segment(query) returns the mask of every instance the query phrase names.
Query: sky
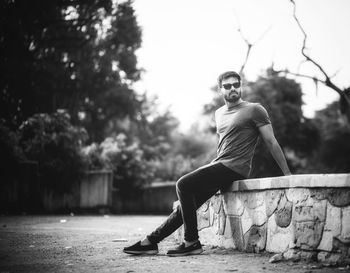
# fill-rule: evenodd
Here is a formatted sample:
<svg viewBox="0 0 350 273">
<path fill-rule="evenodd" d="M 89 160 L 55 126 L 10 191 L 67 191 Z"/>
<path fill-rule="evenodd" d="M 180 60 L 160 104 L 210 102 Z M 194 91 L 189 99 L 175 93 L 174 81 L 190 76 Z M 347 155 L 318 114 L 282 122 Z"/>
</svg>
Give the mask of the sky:
<svg viewBox="0 0 350 273">
<path fill-rule="evenodd" d="M 245 69 L 246 80 L 253 81 L 274 63 L 275 69 L 287 69 L 291 71 L 323 78 L 319 71 L 311 64 L 303 62 L 301 51 L 303 36 L 292 16 L 294 7 L 288 0 L 133 0 L 138 23 L 142 29 L 142 46 L 137 52 L 139 67 L 145 69 L 142 80 L 135 85 L 136 90 L 151 96 L 157 95 L 160 110 L 169 109 L 180 122 L 180 129 L 186 131 L 199 120 L 203 105 L 210 102 L 214 95 L 211 89 L 216 83 L 219 73 L 229 70 L 239 71 L 243 63 L 247 50 L 247 46 L 237 28 L 242 29 L 242 34 L 254 45 Z M 350 7 L 350 0 L 310 0 L 304 1 L 296 0 L 298 17 L 308 35 L 307 46 L 308 54 L 324 67 L 328 75 L 335 75 L 332 79 L 336 85 L 342 88 L 350 86 Z M 339 97 L 336 92 L 320 84 L 317 91 L 312 80 L 295 78 L 302 86 L 304 103 L 303 110 L 306 117 L 313 117 L 314 111 L 322 108 Z"/>
</svg>

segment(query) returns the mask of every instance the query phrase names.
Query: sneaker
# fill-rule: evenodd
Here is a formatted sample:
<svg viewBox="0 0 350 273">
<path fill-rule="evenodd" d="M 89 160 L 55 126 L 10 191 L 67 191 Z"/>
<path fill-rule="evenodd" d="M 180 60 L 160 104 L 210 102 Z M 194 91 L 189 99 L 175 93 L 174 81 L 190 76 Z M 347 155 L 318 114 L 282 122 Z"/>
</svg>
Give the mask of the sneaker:
<svg viewBox="0 0 350 273">
<path fill-rule="evenodd" d="M 201 243 L 199 241 L 187 247 L 185 247 L 185 243 L 182 243 L 181 245 L 174 249 L 168 251 L 167 254 L 169 256 L 173 257 L 191 255 L 197 255 L 202 253 L 203 251 Z"/>
<path fill-rule="evenodd" d="M 154 255 L 158 253 L 158 245 L 156 244 L 147 245 L 145 246 L 141 245 L 141 240 L 133 245 L 128 247 L 125 247 L 123 250 L 124 253 L 138 255 L 143 255 L 141 254 L 148 255 Z"/>
</svg>

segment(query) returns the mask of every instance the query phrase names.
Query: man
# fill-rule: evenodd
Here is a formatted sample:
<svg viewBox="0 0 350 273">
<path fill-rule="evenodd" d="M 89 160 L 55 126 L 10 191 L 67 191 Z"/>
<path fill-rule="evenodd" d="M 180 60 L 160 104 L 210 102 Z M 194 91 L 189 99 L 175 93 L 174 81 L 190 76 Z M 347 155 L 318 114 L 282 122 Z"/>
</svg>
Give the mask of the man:
<svg viewBox="0 0 350 273">
<path fill-rule="evenodd" d="M 167 252 L 168 256 L 179 256 L 199 254 L 203 251 L 201 244 L 198 239 L 197 220 L 196 210 L 220 189 L 227 187 L 234 181 L 249 177 L 252 159 L 259 135 L 262 137 L 272 155 L 285 175 L 291 174 L 282 151 L 274 135 L 270 120 L 266 111 L 260 104 L 243 101 L 241 97 L 241 76 L 235 72 L 229 71 L 220 75 L 218 79 L 218 86 L 226 104 L 215 112 L 215 118 L 219 140 L 217 157 L 211 163 L 196 170 L 180 178 L 175 185 L 180 205 L 166 220 L 161 226 L 142 240 L 131 246 L 124 248 L 124 253 L 135 254 L 158 254 L 157 244 L 184 224 L 184 242 L 178 247 Z"/>
</svg>

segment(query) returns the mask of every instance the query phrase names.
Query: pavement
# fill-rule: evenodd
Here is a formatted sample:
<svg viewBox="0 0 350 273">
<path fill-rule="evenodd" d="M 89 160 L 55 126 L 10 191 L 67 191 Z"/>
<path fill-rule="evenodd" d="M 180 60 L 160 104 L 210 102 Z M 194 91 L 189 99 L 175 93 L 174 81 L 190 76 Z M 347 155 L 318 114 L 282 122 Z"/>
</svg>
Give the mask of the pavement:
<svg viewBox="0 0 350 273">
<path fill-rule="evenodd" d="M 325 267 L 316 263 L 309 263 L 305 261 L 293 262 L 282 261 L 278 263 L 268 263 L 273 254 L 267 253 L 254 254 L 204 246 L 204 251 L 201 255 L 182 257 L 166 257 L 166 250 L 176 246 L 175 239 L 171 236 L 159 244 L 160 254 L 153 256 L 139 256 L 129 255 L 122 252 L 123 247 L 130 245 L 143 237 L 165 220 L 166 216 L 125 216 L 115 215 L 79 216 L 73 215 L 45 216 L 0 216 L 0 273 L 11 272 L 120 272 L 128 273 L 139 272 L 171 273 L 190 272 L 212 273 L 217 272 L 289 272 L 293 273 L 300 272 L 306 273 L 317 272 L 323 273 L 338 272 L 350 272 L 350 268 L 338 267 Z"/>
</svg>

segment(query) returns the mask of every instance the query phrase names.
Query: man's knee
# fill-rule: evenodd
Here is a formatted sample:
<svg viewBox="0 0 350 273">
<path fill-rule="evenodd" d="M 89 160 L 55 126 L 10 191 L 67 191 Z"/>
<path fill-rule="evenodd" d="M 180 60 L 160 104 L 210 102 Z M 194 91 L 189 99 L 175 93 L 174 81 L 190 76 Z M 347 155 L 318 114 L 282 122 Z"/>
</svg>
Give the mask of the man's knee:
<svg viewBox="0 0 350 273">
<path fill-rule="evenodd" d="M 186 191 L 187 186 L 186 186 L 188 183 L 188 179 L 184 176 L 182 176 L 176 183 L 176 190 L 182 192 Z"/>
</svg>

